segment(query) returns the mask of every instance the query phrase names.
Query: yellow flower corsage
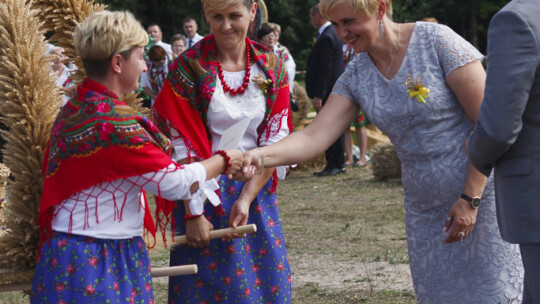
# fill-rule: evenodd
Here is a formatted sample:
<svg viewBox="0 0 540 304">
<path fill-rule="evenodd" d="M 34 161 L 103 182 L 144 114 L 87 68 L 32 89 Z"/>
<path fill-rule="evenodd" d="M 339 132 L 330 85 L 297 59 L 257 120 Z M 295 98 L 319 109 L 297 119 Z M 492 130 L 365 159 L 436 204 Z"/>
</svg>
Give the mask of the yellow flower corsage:
<svg viewBox="0 0 540 304">
<path fill-rule="evenodd" d="M 263 92 L 266 94 L 267 94 L 268 87 L 269 88 L 270 88 L 272 84 L 272 80 L 270 79 L 266 79 L 260 72 L 259 74 L 255 76 L 252 80 L 254 82 L 258 84 Z"/>
<path fill-rule="evenodd" d="M 421 103 L 426 103 L 426 100 L 429 96 L 430 90 L 426 87 L 420 82 L 420 76 L 419 74 L 414 82 L 410 74 L 407 75 L 408 79 L 409 80 L 404 83 L 407 88 L 407 92 L 409 93 L 409 97 L 412 98 L 416 97 L 417 101 Z"/>
</svg>

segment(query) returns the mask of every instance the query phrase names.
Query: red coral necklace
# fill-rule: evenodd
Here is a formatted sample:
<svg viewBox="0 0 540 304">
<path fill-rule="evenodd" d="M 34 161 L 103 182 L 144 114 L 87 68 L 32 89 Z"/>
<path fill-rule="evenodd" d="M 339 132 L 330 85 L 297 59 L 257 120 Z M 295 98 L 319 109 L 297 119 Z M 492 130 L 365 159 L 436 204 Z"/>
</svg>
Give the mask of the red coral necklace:
<svg viewBox="0 0 540 304">
<path fill-rule="evenodd" d="M 246 39 L 246 59 L 245 70 L 246 70 L 242 85 L 235 89 L 231 89 L 230 87 L 226 82 L 223 75 L 223 70 L 220 62 L 217 59 L 218 76 L 222 84 L 224 93 L 229 93 L 232 97 L 238 94 L 240 95 L 244 94 L 248 86 L 250 78 L 250 50 L 247 38 Z"/>
</svg>

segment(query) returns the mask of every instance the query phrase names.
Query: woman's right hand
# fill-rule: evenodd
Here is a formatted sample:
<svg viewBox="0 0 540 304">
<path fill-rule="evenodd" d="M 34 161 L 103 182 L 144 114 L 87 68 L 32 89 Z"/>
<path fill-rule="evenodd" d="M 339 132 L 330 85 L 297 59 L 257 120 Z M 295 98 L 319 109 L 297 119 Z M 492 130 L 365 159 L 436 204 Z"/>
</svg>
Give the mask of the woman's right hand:
<svg viewBox="0 0 540 304">
<path fill-rule="evenodd" d="M 236 180 L 241 181 L 248 181 L 260 171 L 262 166 L 262 158 L 263 156 L 260 148 L 255 148 L 243 154 L 243 162 L 241 166 L 241 171 L 235 175 L 230 177 Z"/>
<path fill-rule="evenodd" d="M 187 220 L 186 221 L 186 233 L 187 245 L 191 247 L 198 248 L 202 248 L 208 246 L 210 241 L 209 232 L 214 229 L 212 224 L 203 216 L 199 216 L 199 217 Z"/>
</svg>

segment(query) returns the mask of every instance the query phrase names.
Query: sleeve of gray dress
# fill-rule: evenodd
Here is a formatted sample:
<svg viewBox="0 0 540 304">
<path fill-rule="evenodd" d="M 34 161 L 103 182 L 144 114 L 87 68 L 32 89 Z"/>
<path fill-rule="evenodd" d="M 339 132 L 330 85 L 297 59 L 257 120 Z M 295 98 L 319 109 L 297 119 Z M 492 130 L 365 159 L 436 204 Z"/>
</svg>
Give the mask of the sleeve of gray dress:
<svg viewBox="0 0 540 304">
<path fill-rule="evenodd" d="M 436 51 L 439 58 L 439 62 L 444 72 L 445 78 L 454 70 L 476 60 L 482 60 L 484 56 L 470 43 L 447 26 L 439 24 L 426 24 L 424 25 L 432 27 L 433 33 L 431 36 Z"/>
</svg>

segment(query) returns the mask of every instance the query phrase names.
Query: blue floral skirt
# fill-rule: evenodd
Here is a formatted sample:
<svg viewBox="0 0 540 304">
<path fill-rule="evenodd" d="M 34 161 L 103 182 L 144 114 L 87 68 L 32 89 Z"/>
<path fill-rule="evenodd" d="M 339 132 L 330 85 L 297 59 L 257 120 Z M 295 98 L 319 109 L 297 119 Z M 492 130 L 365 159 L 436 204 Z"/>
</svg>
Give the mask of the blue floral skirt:
<svg viewBox="0 0 540 304">
<path fill-rule="evenodd" d="M 169 281 L 169 304 L 192 303 L 271 303 L 282 304 L 291 302 L 291 277 L 279 212 L 277 197 L 272 189 L 272 177 L 269 182 L 264 186 L 250 206 L 248 224 L 253 223 L 257 225 L 257 232 L 242 238 L 225 241 L 220 239 L 212 240 L 207 248 L 194 248 L 183 245 L 175 247 L 171 252 L 171 266 L 190 264 L 198 264 L 198 273 L 194 275 L 171 277 Z M 210 203 L 205 206 L 205 215 L 216 229 L 228 228 L 229 211 L 241 192 L 244 183 L 230 180 L 221 175 L 220 185 L 225 216 L 216 216 L 214 208 Z M 185 225 L 183 217 L 186 212 L 182 203 L 175 211 L 174 215 L 177 223 L 176 235 L 185 235 Z"/>
<path fill-rule="evenodd" d="M 41 255 L 36 264 L 31 293 L 31 303 L 93 303 L 153 303 L 152 280 L 150 270 L 150 261 L 144 241 L 141 237 L 117 240 L 101 239 L 77 235 L 68 235 L 64 233 L 55 233 L 51 240 L 44 243 L 40 251 Z"/>
</svg>

